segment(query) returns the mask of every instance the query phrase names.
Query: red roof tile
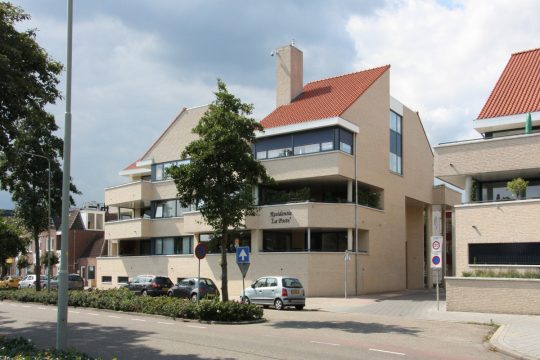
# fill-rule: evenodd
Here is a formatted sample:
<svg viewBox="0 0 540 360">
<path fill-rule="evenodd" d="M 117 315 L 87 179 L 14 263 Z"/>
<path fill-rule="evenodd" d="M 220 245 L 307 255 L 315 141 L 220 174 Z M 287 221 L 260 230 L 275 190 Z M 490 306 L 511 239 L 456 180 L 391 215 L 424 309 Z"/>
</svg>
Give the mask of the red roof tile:
<svg viewBox="0 0 540 360">
<path fill-rule="evenodd" d="M 492 118 L 497 117 L 539 111 L 540 109 L 540 48 L 512 54 L 510 59 L 478 117 L 478 119 Z"/>
<path fill-rule="evenodd" d="M 381 67 L 312 82 L 305 85 L 302 93 L 298 96 L 289 104 L 278 107 L 260 122 L 266 128 L 270 128 L 315 120 L 340 116 L 344 112 L 384 73 L 390 68 L 390 64 Z"/>
<path fill-rule="evenodd" d="M 127 170 L 136 169 L 137 167 L 137 165 L 136 165 L 139 160 L 136 160 L 125 168 L 122 170 Z"/>
</svg>

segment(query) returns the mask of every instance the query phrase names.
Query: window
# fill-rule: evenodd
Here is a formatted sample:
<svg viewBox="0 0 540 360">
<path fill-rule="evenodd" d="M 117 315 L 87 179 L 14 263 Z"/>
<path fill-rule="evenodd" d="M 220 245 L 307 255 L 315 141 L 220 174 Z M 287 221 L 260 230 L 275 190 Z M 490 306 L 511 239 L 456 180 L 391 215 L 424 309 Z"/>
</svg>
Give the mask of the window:
<svg viewBox="0 0 540 360">
<path fill-rule="evenodd" d="M 353 153 L 353 134 L 347 130 L 337 127 L 330 127 L 321 129 L 299 132 L 292 134 L 282 135 L 258 139 L 253 148 L 253 153 L 258 160 L 309 154 L 334 150 L 339 150 L 351 154 Z"/>
<path fill-rule="evenodd" d="M 124 284 L 128 282 L 128 277 L 126 276 L 118 276 L 117 279 L 117 283 L 120 284 Z"/>
<path fill-rule="evenodd" d="M 347 231 L 325 232 L 320 232 L 312 231 L 310 235 L 311 241 L 311 251 L 336 252 L 342 252 L 347 250 Z"/>
<path fill-rule="evenodd" d="M 150 245 L 153 250 L 153 255 L 171 255 L 188 254 L 192 254 L 192 248 L 193 240 L 192 236 L 183 236 L 181 237 L 155 238 L 150 241 L 154 245 Z"/>
<path fill-rule="evenodd" d="M 251 248 L 251 231 L 228 231 L 227 252 L 230 253 L 235 253 L 236 249 L 235 245 L 238 244 L 238 246 L 248 246 Z M 221 253 L 221 236 L 216 236 L 213 234 L 200 234 L 199 241 L 206 244 L 208 253 L 213 254 L 217 254 Z"/>
<path fill-rule="evenodd" d="M 96 229 L 98 230 L 102 230 L 104 229 L 103 225 L 104 215 L 102 214 L 96 214 Z"/>
<path fill-rule="evenodd" d="M 390 170 L 395 173 L 402 174 L 402 117 L 396 113 L 390 110 Z"/>
<path fill-rule="evenodd" d="M 154 209 L 154 218 L 165 218 L 178 217 L 183 216 L 185 212 L 191 211 L 191 206 L 186 207 L 182 207 L 179 200 L 171 199 L 172 200 L 156 201 L 152 202 Z"/>
<path fill-rule="evenodd" d="M 95 266 L 88 266 L 87 270 L 88 272 L 88 280 L 94 280 L 95 278 Z"/>
<path fill-rule="evenodd" d="M 95 229 L 95 215 L 93 213 L 89 213 L 87 214 L 88 218 L 88 222 L 87 227 L 88 230 L 92 230 Z"/>
<path fill-rule="evenodd" d="M 104 283 L 111 283 L 112 281 L 112 276 L 102 276 L 101 280 L 103 284 Z"/>
<path fill-rule="evenodd" d="M 307 239 L 304 232 L 273 231 L 263 231 L 263 252 L 284 252 L 305 251 L 307 248 Z"/>
<path fill-rule="evenodd" d="M 469 244 L 469 265 L 475 265 L 540 265 L 540 243 L 496 243 L 492 244 Z"/>
<path fill-rule="evenodd" d="M 151 181 L 159 181 L 168 180 L 171 178 L 167 171 L 170 167 L 187 164 L 191 161 L 189 160 L 179 160 L 161 163 L 153 164 L 151 170 Z"/>
</svg>

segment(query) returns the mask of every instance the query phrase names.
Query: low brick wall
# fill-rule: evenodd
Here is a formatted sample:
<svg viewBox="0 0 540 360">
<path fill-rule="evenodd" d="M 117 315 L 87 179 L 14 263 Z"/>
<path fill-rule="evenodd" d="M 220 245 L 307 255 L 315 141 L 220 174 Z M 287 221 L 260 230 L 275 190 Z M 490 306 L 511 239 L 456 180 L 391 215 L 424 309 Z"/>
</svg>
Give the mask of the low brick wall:
<svg viewBox="0 0 540 360">
<path fill-rule="evenodd" d="M 446 302 L 448 311 L 476 312 L 493 313 L 540 315 L 540 279 L 517 279 L 495 278 L 461 277 L 446 277 Z"/>
</svg>

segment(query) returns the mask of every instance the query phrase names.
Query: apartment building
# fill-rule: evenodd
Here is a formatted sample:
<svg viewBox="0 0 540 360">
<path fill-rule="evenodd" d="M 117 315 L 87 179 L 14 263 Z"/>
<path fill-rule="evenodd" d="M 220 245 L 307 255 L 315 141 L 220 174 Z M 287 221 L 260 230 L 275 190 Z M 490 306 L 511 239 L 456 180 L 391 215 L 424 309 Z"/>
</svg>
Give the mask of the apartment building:
<svg viewBox="0 0 540 360">
<path fill-rule="evenodd" d="M 456 275 L 460 276 L 465 272 L 482 269 L 527 271 L 540 268 L 540 226 L 538 220 L 540 212 L 540 110 L 540 48 L 513 54 L 489 96 L 477 119 L 473 121 L 473 128 L 482 135 L 481 139 L 443 144 L 435 147 L 435 177 L 465 190 L 462 204 L 455 207 L 455 245 Z M 525 193 L 517 197 L 507 190 L 507 182 L 519 177 L 529 181 Z"/>
<path fill-rule="evenodd" d="M 258 134 L 252 155 L 264 165 L 277 184 L 254 189 L 259 207 L 259 215 L 246 218 L 244 229 L 237 229 L 229 244 L 229 292 L 232 298 L 241 293 L 242 278 L 234 259 L 235 245 L 248 245 L 251 250 L 251 266 L 246 278 L 247 284 L 263 275 L 289 275 L 301 278 L 308 296 L 338 296 L 344 294 L 346 277 L 348 294 L 355 294 L 425 287 L 429 276 L 425 243 L 432 232 L 431 205 L 435 202 L 443 210 L 456 201 L 456 193 L 444 187 L 433 187 L 433 154 L 418 114 L 390 96 L 390 65 L 303 84 L 303 53 L 292 45 L 276 49 L 276 109 L 260 121 L 266 130 Z M 208 107 L 204 106 L 183 110 L 148 150 L 120 173 L 128 178 L 128 183 L 105 189 L 105 201 L 111 212 L 117 212 L 117 220 L 105 223 L 105 236 L 109 256 L 98 258 L 98 288 L 115 287 L 137 274 L 152 273 L 169 276 L 173 280 L 197 275 L 198 263 L 192 252 L 197 242 L 206 242 L 209 254 L 201 263 L 201 276 L 211 278 L 219 284 L 221 275 L 218 241 L 195 207 L 182 208 L 177 200 L 174 182 L 167 177 L 166 168 L 178 163 L 182 150 L 195 138 L 191 131 Z M 350 261 L 344 262 L 345 250 L 351 252 Z"/>
</svg>

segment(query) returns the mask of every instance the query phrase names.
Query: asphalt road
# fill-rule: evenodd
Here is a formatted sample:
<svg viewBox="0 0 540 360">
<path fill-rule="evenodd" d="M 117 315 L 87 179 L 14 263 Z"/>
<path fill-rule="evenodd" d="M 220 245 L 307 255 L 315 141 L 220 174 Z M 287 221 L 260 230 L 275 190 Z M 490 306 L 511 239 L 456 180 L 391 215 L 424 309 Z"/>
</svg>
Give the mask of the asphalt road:
<svg viewBox="0 0 540 360">
<path fill-rule="evenodd" d="M 265 310 L 266 323 L 243 325 L 228 325 L 187 322 L 160 317 L 77 308 L 70 308 L 68 317 L 69 325 L 69 345 L 91 355 L 109 359 L 116 356 L 120 359 L 428 359 L 459 359 L 468 360 L 491 359 L 508 359 L 505 355 L 491 351 L 482 344 L 491 328 L 485 325 L 453 323 L 374 316 L 363 314 L 341 314 L 318 311 L 287 311 Z M 22 336 L 30 339 L 39 346 L 54 346 L 56 330 L 56 307 L 12 302 L 0 302 L 0 335 Z"/>
</svg>

